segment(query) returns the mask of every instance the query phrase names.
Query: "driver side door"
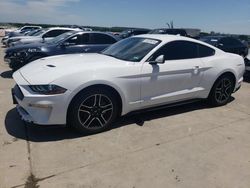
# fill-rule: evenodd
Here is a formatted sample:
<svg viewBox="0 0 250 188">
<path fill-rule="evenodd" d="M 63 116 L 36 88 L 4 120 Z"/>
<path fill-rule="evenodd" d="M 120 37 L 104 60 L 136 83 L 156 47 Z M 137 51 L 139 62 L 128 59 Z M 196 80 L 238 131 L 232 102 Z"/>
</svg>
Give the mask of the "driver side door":
<svg viewBox="0 0 250 188">
<path fill-rule="evenodd" d="M 75 35 L 68 39 L 64 41 L 64 42 L 61 47 L 62 48 L 62 52 L 65 54 L 81 53 L 85 53 L 88 48 L 88 45 L 90 37 L 88 33 L 84 33 L 86 34 L 79 34 Z"/>
<path fill-rule="evenodd" d="M 149 107 L 161 104 L 165 104 L 195 98 L 199 91 L 201 90 L 200 85 L 203 73 L 201 67 L 204 65 L 200 58 L 198 58 L 198 47 L 195 43 L 187 41 L 175 41 L 166 44 L 157 51 L 149 60 L 149 62 L 145 62 L 142 69 L 141 92 L 142 106 Z M 165 56 L 164 57 L 164 63 L 160 64 L 155 64 L 149 63 L 151 62 L 161 55 Z"/>
</svg>

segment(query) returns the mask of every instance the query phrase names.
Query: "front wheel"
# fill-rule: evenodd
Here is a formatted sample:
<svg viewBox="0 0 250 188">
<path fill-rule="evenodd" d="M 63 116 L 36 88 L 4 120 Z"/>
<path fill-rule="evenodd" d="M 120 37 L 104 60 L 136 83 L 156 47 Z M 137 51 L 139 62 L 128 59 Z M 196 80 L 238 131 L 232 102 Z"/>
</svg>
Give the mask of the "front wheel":
<svg viewBox="0 0 250 188">
<path fill-rule="evenodd" d="M 216 81 L 211 91 L 208 99 L 210 103 L 214 106 L 221 106 L 225 105 L 230 101 L 232 93 L 233 93 L 234 88 L 234 84 L 233 80 L 230 76 L 224 75 L 226 76 L 223 76 Z"/>
<path fill-rule="evenodd" d="M 69 108 L 68 119 L 68 124 L 70 125 L 82 133 L 96 133 L 101 132 L 109 128 L 112 122 L 114 121 L 118 114 L 118 105 L 116 96 L 111 92 L 105 90 L 99 89 L 93 88 L 95 89 L 90 89 L 82 92 L 75 97 L 72 102 Z"/>
</svg>

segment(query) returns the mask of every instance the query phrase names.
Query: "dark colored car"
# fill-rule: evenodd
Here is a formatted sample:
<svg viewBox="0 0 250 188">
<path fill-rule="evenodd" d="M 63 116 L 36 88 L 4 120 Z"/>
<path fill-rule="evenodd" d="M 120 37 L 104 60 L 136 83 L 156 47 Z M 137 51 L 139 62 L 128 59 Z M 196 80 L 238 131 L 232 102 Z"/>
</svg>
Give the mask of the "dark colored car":
<svg viewBox="0 0 250 188">
<path fill-rule="evenodd" d="M 159 29 L 155 29 L 149 32 L 149 34 L 166 34 L 177 35 L 184 36 L 188 36 L 186 30 L 184 29 L 171 29 L 165 28 L 161 28 Z"/>
<path fill-rule="evenodd" d="M 246 57 L 248 54 L 248 46 L 244 44 L 239 40 L 237 38 L 225 36 L 209 36 L 199 39 L 202 41 L 210 44 L 217 47 L 218 48 L 226 52 L 233 53 L 240 55 L 244 57 Z"/>
<path fill-rule="evenodd" d="M 246 72 L 249 76 L 250 74 L 250 59 L 246 58 L 245 59 Z"/>
<path fill-rule="evenodd" d="M 106 33 L 98 32 L 75 31 L 71 31 L 58 36 L 47 42 L 33 43 L 24 45 L 20 45 L 12 47 L 6 50 L 6 54 L 4 58 L 6 62 L 8 62 L 10 67 L 14 70 L 16 70 L 20 68 L 26 64 L 37 59 L 49 56 L 65 54 L 80 53 L 94 53 L 102 51 L 110 45 L 118 41 L 116 37 Z"/>
<path fill-rule="evenodd" d="M 119 37 L 123 39 L 136 35 L 145 34 L 149 33 L 151 30 L 149 29 L 128 29 L 120 33 Z"/>
</svg>

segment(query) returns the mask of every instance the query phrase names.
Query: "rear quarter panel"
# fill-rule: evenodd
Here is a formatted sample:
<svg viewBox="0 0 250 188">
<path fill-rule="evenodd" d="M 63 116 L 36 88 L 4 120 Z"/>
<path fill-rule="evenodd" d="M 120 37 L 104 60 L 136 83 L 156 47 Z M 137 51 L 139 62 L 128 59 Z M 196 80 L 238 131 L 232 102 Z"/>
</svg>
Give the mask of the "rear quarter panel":
<svg viewBox="0 0 250 188">
<path fill-rule="evenodd" d="M 202 58 L 202 60 L 204 64 L 204 72 L 203 76 L 204 76 L 201 82 L 201 86 L 205 87 L 204 88 L 204 91 L 201 96 L 201 98 L 207 98 L 216 80 L 223 74 L 228 72 L 233 73 L 236 79 L 236 83 L 235 87 L 237 87 L 237 82 L 243 78 L 244 71 L 245 69 L 244 60 L 241 56 L 229 53 L 221 52 L 215 54 L 215 55 L 210 57 Z"/>
</svg>

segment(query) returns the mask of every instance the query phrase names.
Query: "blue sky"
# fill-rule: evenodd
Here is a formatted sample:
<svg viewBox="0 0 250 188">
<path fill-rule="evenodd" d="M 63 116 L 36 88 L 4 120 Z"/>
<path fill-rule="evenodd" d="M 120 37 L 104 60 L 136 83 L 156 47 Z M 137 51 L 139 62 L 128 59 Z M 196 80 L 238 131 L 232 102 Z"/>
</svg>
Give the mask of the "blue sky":
<svg viewBox="0 0 250 188">
<path fill-rule="evenodd" d="M 0 0 L 0 22 L 21 22 L 42 23 L 65 24 L 75 24 L 97 26 L 118 26 L 141 27 L 151 28 L 166 27 L 166 22 L 173 20 L 175 27 L 199 28 L 207 32 L 214 31 L 226 33 L 245 34 L 250 34 L 250 0 L 170 0 L 97 0 Z"/>
</svg>

